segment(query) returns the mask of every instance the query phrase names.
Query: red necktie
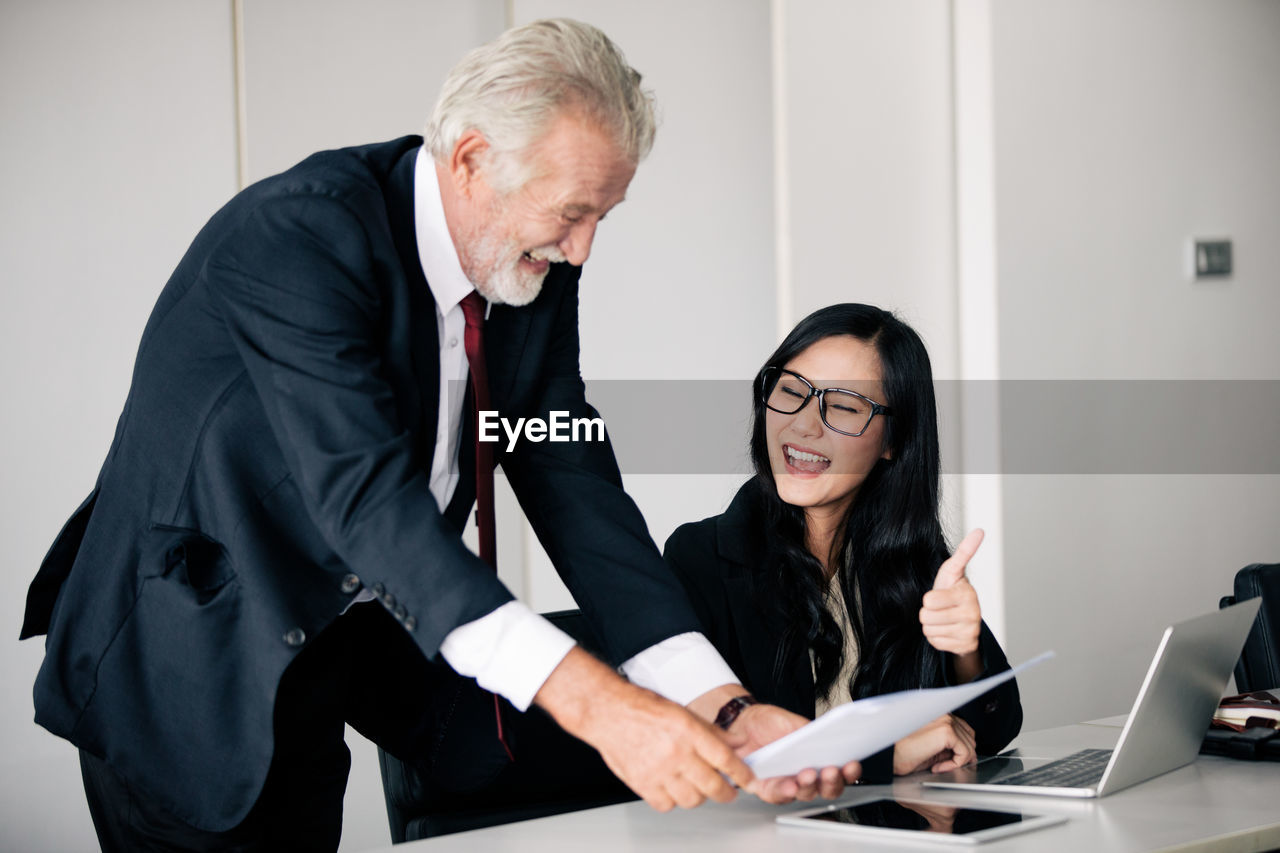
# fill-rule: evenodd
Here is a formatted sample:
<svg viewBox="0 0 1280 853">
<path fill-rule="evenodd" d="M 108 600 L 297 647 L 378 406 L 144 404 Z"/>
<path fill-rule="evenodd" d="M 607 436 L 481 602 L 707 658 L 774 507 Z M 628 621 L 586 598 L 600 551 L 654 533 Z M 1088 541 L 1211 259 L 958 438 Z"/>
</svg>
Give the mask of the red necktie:
<svg viewBox="0 0 1280 853">
<path fill-rule="evenodd" d="M 493 473 L 494 466 L 492 443 L 479 441 L 479 412 L 490 410 L 489 387 L 483 347 L 484 299 L 473 290 L 461 302 L 465 318 L 464 346 L 469 366 L 474 405 L 471 412 L 475 451 L 475 476 L 480 557 L 496 570 L 496 548 Z"/>
<path fill-rule="evenodd" d="M 473 404 L 471 412 L 475 455 L 475 484 L 480 558 L 496 570 L 496 542 L 493 475 L 494 465 L 492 444 L 480 441 L 479 412 L 490 410 L 489 387 L 483 346 L 484 300 L 473 290 L 460 302 L 465 318 L 464 346 L 469 366 Z M 499 698 L 494 693 L 494 706 L 498 737 L 509 758 L 515 760 L 504 734 Z"/>
</svg>

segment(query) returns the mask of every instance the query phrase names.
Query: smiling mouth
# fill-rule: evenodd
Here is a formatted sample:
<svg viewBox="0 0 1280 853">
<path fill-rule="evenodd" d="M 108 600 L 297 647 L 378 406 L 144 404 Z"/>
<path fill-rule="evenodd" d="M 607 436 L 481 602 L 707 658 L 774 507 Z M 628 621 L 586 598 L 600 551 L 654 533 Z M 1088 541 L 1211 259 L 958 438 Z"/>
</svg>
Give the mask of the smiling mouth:
<svg viewBox="0 0 1280 853">
<path fill-rule="evenodd" d="M 796 473 L 818 474 L 826 470 L 831 464 L 831 460 L 819 454 L 801 450 L 790 445 L 783 445 L 784 457 L 789 469 Z"/>
<path fill-rule="evenodd" d="M 547 249 L 534 249 L 522 253 L 521 260 L 536 267 L 541 268 L 553 263 L 560 262 L 565 260 L 563 254 L 557 251 L 550 251 Z"/>
</svg>

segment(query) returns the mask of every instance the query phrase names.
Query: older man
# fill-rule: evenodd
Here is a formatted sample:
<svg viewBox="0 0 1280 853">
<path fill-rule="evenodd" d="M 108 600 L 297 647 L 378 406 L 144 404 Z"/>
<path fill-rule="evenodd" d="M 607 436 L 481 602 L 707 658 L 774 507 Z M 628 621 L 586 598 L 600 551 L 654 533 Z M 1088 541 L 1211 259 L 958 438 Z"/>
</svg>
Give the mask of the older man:
<svg viewBox="0 0 1280 853">
<path fill-rule="evenodd" d="M 37 722 L 78 745 L 91 809 L 104 848 L 336 848 L 349 757 L 341 736 L 348 721 L 396 755 L 431 764 L 459 715 L 478 716 L 458 691 L 456 670 L 523 709 L 536 702 L 566 730 L 598 749 L 610 768 L 658 809 L 733 797 L 727 778 L 775 800 L 837 791 L 844 781 L 832 770 L 761 788 L 731 747 L 764 743 L 801 722 L 778 708 L 747 706 L 723 735 L 703 720 L 731 721 L 743 705 L 737 680 L 708 644 L 625 493 L 608 443 L 517 443 L 498 458 L 556 566 L 628 682 L 518 602 L 459 538 L 486 468 L 469 412 L 476 397 L 507 417 L 592 416 L 578 372 L 577 281 L 600 219 L 620 201 L 653 136 L 653 109 L 636 73 L 600 31 L 571 21 L 544 21 L 511 31 L 465 58 L 446 83 L 426 136 L 320 154 L 239 194 L 203 228 L 164 289 L 143 334 L 129 396 L 96 487 L 60 533 L 31 588 L 23 636 L 47 633 L 47 654 L 35 687 Z M 442 770 L 483 775 L 495 753 L 482 750 Z"/>
</svg>

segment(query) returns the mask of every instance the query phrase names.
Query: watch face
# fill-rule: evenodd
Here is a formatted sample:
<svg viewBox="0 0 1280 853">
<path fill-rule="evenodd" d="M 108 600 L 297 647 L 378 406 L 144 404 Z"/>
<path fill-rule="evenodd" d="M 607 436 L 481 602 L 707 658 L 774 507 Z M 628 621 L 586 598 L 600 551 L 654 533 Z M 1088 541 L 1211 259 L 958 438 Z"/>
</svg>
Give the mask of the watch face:
<svg viewBox="0 0 1280 853">
<path fill-rule="evenodd" d="M 716 726 L 724 730 L 728 729 L 738 717 L 742 710 L 756 703 L 755 699 L 748 695 L 743 695 L 731 699 L 722 706 L 714 722 Z"/>
</svg>

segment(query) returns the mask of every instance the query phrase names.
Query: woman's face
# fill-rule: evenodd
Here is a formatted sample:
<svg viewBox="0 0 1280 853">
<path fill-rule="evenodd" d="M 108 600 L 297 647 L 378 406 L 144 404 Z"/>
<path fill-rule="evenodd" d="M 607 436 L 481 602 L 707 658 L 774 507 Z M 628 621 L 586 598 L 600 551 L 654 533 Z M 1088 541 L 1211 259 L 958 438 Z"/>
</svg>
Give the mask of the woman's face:
<svg viewBox="0 0 1280 853">
<path fill-rule="evenodd" d="M 811 398 L 800 411 L 790 415 L 766 409 L 766 434 L 770 464 L 780 498 L 788 504 L 805 508 L 809 517 L 842 517 L 863 481 L 879 459 L 890 456 L 884 440 L 885 416 L 875 416 L 860 436 L 849 436 L 833 431 L 821 420 L 817 398 Z M 785 369 L 801 375 L 817 389 L 838 388 L 853 391 L 883 405 L 890 405 L 882 393 L 880 360 L 874 346 L 852 336 L 840 335 L 818 340 L 785 365 Z"/>
</svg>

